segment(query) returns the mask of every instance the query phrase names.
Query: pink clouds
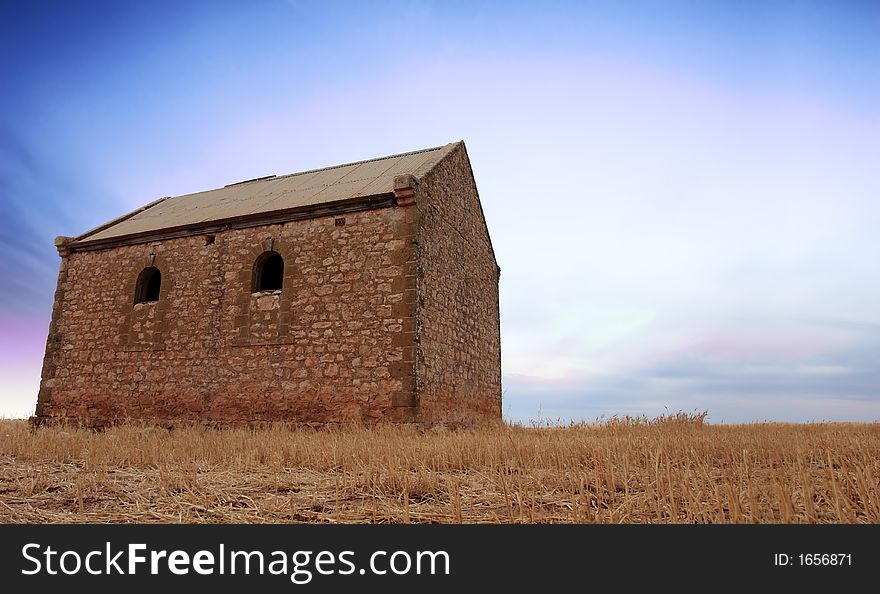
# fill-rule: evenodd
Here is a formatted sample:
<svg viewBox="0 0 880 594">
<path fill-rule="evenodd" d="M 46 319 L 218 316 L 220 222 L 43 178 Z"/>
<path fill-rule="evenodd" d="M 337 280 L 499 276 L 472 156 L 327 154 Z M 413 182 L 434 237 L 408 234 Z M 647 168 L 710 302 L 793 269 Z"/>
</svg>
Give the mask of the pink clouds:
<svg viewBox="0 0 880 594">
<path fill-rule="evenodd" d="M 845 327 L 806 322 L 754 319 L 736 320 L 720 315 L 711 320 L 685 319 L 678 317 L 661 317 L 627 342 L 599 352 L 599 357 L 633 370 L 644 370 L 675 361 L 703 361 L 708 364 L 757 362 L 782 365 L 833 357 L 856 344 L 858 337 L 856 332 Z"/>
<path fill-rule="evenodd" d="M 761 326 L 733 326 L 721 327 L 708 330 L 689 348 L 690 354 L 710 359 L 743 360 L 801 360 L 834 353 L 852 344 L 852 339 L 847 332 L 837 329 L 797 326 L 782 326 L 774 325 L 769 327 Z"/>
<path fill-rule="evenodd" d="M 2 312 L 0 316 L 0 361 L 7 363 L 18 361 L 24 361 L 31 362 L 35 360 L 42 360 L 48 329 L 48 321 L 41 318 L 21 317 L 9 312 Z"/>
<path fill-rule="evenodd" d="M 17 316 L 6 312 L 0 315 L 0 387 L 0 416 L 25 417 L 32 414 L 36 402 L 48 325 L 47 320 Z"/>
</svg>

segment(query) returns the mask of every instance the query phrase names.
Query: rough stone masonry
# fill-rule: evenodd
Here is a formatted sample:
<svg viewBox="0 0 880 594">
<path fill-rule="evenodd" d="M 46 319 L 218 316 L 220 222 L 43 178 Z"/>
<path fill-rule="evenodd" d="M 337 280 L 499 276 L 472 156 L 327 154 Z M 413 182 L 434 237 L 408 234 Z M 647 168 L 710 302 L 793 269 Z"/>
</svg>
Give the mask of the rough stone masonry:
<svg viewBox="0 0 880 594">
<path fill-rule="evenodd" d="M 159 200 L 75 238 L 56 238 L 61 261 L 34 422 L 71 422 L 95 427 L 130 420 L 170 424 L 195 421 L 216 424 L 391 422 L 470 424 L 501 419 L 501 389 L 498 281 L 499 273 L 464 143 L 285 176 L 256 179 L 205 192 Z"/>
</svg>

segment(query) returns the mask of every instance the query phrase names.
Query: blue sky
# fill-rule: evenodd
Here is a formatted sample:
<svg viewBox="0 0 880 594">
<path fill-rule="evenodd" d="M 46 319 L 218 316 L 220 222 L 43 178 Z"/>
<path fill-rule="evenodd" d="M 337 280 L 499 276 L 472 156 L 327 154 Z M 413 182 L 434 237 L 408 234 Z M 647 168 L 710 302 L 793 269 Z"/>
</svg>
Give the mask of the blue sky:
<svg viewBox="0 0 880 594">
<path fill-rule="evenodd" d="M 466 140 L 501 271 L 504 414 L 510 420 L 592 419 L 601 416 L 707 409 L 713 422 L 841 420 L 880 420 L 880 94 L 880 5 L 870 2 L 485 2 L 272 2 L 5 2 L 0 9 L 0 248 L 4 290 L 0 292 L 0 416 L 32 414 L 59 259 L 51 243 L 55 235 L 74 235 L 161 196 L 188 193 L 267 174 L 279 174 Z"/>
</svg>

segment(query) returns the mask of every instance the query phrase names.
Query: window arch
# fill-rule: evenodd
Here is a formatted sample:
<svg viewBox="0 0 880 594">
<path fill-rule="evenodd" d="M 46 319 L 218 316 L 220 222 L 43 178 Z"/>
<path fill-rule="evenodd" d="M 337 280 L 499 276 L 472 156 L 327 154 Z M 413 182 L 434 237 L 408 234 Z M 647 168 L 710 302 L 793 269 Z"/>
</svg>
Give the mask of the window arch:
<svg viewBox="0 0 880 594">
<path fill-rule="evenodd" d="M 283 284 L 284 262 L 282 257 L 279 253 L 272 251 L 267 251 L 260 255 L 254 264 L 252 292 L 276 290 L 281 290 Z"/>
<path fill-rule="evenodd" d="M 158 268 L 151 266 L 142 270 L 137 281 L 135 297 L 135 303 L 155 302 L 159 300 L 161 284 L 161 273 Z"/>
</svg>

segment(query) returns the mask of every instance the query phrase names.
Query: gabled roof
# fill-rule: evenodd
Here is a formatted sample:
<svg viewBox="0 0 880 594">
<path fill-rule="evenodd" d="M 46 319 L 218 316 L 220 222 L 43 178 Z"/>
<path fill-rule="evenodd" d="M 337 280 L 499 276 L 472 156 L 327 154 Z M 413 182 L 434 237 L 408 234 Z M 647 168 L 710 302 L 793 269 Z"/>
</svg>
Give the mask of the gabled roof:
<svg viewBox="0 0 880 594">
<path fill-rule="evenodd" d="M 324 210 L 335 205 L 366 204 L 373 198 L 393 196 L 393 183 L 396 176 L 410 174 L 418 179 L 441 161 L 459 143 L 451 143 L 444 146 L 281 176 L 270 176 L 228 185 L 222 188 L 174 197 L 163 198 L 78 236 L 70 243 L 71 247 L 99 244 L 127 239 L 148 238 L 158 235 L 162 232 L 207 227 L 229 221 L 253 220 L 291 213 L 299 214 Z"/>
</svg>

